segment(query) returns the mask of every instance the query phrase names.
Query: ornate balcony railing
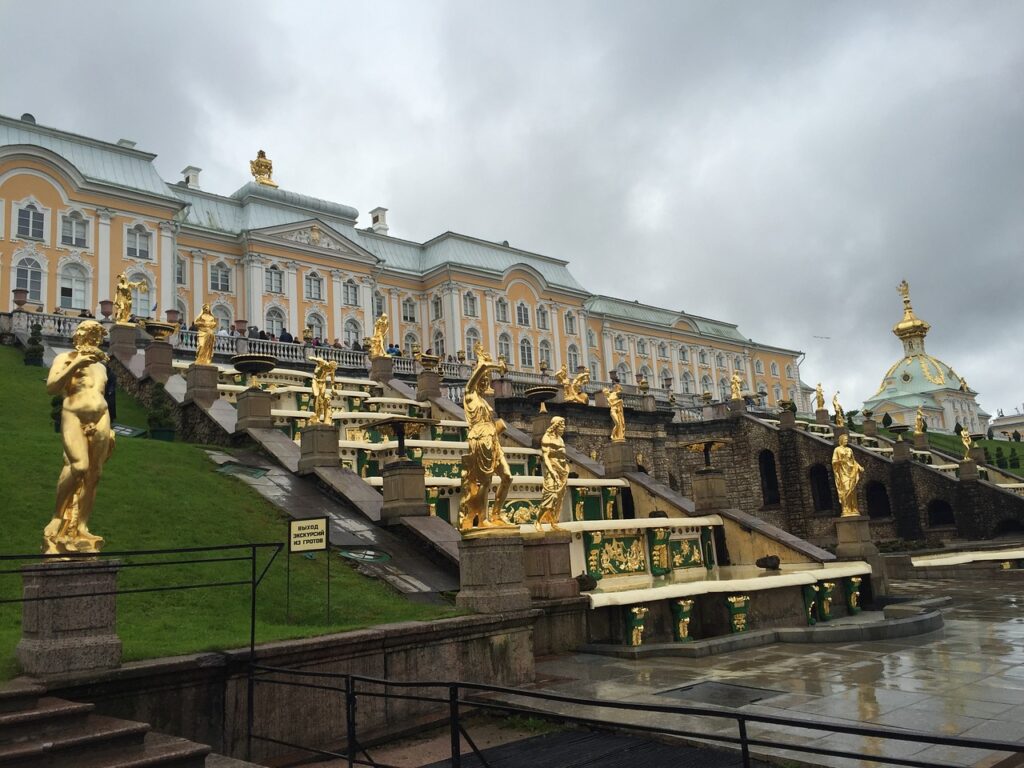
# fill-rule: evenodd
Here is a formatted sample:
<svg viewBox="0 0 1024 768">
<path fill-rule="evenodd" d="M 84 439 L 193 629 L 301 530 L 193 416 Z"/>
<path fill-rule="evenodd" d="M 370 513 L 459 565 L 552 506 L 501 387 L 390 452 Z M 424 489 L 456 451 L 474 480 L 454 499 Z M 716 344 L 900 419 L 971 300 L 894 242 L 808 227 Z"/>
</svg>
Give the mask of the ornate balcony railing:
<svg viewBox="0 0 1024 768">
<path fill-rule="evenodd" d="M 11 322 L 11 333 L 31 333 L 31 326 L 38 323 L 42 328 L 41 332 L 44 337 L 71 338 L 79 324 L 84 318 L 69 315 L 38 312 L 15 311 L 10 314 Z"/>
</svg>

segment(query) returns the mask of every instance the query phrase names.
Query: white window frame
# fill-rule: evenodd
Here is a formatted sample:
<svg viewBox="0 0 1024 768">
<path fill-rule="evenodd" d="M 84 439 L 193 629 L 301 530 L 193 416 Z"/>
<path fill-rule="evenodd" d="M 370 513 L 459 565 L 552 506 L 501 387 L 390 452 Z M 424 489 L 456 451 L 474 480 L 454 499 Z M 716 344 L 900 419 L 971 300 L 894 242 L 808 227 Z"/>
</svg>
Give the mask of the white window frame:
<svg viewBox="0 0 1024 768">
<path fill-rule="evenodd" d="M 132 282 L 136 282 L 141 281 L 145 282 L 147 290 L 142 292 L 139 288 L 131 288 L 133 314 L 137 317 L 144 318 L 148 317 L 152 309 L 156 296 L 154 296 L 154 281 L 148 274 L 141 270 L 136 270 L 127 275 L 127 279 Z M 145 312 L 140 311 L 145 307 Z"/>
<path fill-rule="evenodd" d="M 152 231 L 141 222 L 135 222 L 125 225 L 124 232 L 124 258 L 150 262 L 154 260 L 153 248 L 155 241 Z M 144 238 L 146 247 L 144 252 L 140 245 L 140 238 Z"/>
<path fill-rule="evenodd" d="M 211 308 L 211 312 L 218 321 L 218 330 L 229 331 L 232 325 L 232 319 L 233 315 L 231 306 L 224 303 L 217 303 Z"/>
<path fill-rule="evenodd" d="M 443 299 L 439 296 L 435 295 L 430 299 L 431 313 L 431 320 L 435 321 L 443 318 Z"/>
<path fill-rule="evenodd" d="M 264 269 L 264 292 L 272 294 L 283 294 L 285 282 L 284 277 L 284 271 L 275 264 L 271 264 Z"/>
<path fill-rule="evenodd" d="M 325 286 L 324 279 L 315 271 L 309 271 L 304 276 L 304 295 L 306 300 L 317 301 L 324 301 Z"/>
<path fill-rule="evenodd" d="M 209 291 L 219 293 L 232 293 L 232 270 L 230 266 L 222 260 L 218 260 L 209 266 Z M 215 283 L 215 276 L 226 277 L 226 283 L 219 280 Z"/>
<path fill-rule="evenodd" d="M 534 358 L 532 342 L 528 337 L 523 337 L 520 341 L 518 346 L 519 356 L 519 367 L 524 368 L 534 368 Z"/>
<path fill-rule="evenodd" d="M 580 366 L 580 355 L 578 347 L 574 344 L 570 344 L 567 349 L 566 358 L 567 367 L 570 373 L 575 373 Z"/>
<path fill-rule="evenodd" d="M 512 355 L 512 340 L 509 334 L 503 333 L 499 335 L 497 342 L 497 350 L 499 357 L 503 357 L 510 364 L 514 362 Z"/>
<path fill-rule="evenodd" d="M 503 298 L 498 298 L 495 303 L 495 322 L 509 323 L 509 303 Z"/>
<path fill-rule="evenodd" d="M 61 214 L 60 219 L 60 228 L 59 239 L 60 245 L 64 248 L 71 248 L 85 250 L 90 250 L 90 221 L 79 209 L 72 209 Z M 71 242 L 64 242 L 64 232 L 65 228 L 69 223 L 71 226 Z M 81 227 L 82 232 L 81 243 L 77 242 L 75 229 L 76 225 Z"/>
<path fill-rule="evenodd" d="M 327 322 L 323 315 L 319 312 L 314 311 L 309 313 L 306 317 L 304 327 L 309 327 L 315 322 L 319 327 L 319 334 L 316 328 L 313 328 L 312 331 L 314 338 L 319 338 L 323 343 L 327 329 Z"/>
<path fill-rule="evenodd" d="M 188 262 L 185 258 L 178 254 L 175 254 L 175 286 L 187 286 L 189 273 Z"/>
<path fill-rule="evenodd" d="M 530 327 L 530 310 L 529 305 L 522 301 L 519 301 L 516 306 L 516 322 L 519 327 Z"/>
<path fill-rule="evenodd" d="M 641 356 L 647 356 L 648 352 L 646 340 L 642 339 L 637 339 L 636 346 L 637 354 Z"/>
<path fill-rule="evenodd" d="M 402 301 L 401 307 L 402 317 L 402 322 L 413 323 L 417 322 L 417 302 L 411 298 L 407 298 Z"/>
<path fill-rule="evenodd" d="M 385 296 L 379 291 L 374 291 L 373 298 L 373 315 L 375 319 L 386 313 L 386 306 L 387 304 Z"/>
<path fill-rule="evenodd" d="M 577 327 L 575 314 L 570 311 L 565 313 L 564 317 L 563 317 L 565 333 L 568 335 L 577 335 Z"/>
<path fill-rule="evenodd" d="M 474 327 L 466 328 L 464 341 L 465 345 L 465 353 L 467 360 L 476 361 L 475 350 L 475 343 L 482 343 L 482 336 L 479 330 Z"/>
<path fill-rule="evenodd" d="M 57 306 L 63 309 L 74 309 L 78 310 L 87 309 L 91 306 L 91 275 L 89 269 L 76 261 L 70 260 L 59 266 L 58 283 Z M 72 283 L 70 303 L 64 304 L 64 283 L 67 278 L 65 273 L 69 270 L 76 270 L 80 273 L 80 277 L 69 279 L 80 281 L 80 298 L 79 303 L 75 303 L 76 288 Z"/>
<path fill-rule="evenodd" d="M 286 313 L 279 307 L 273 306 L 268 308 L 264 314 L 264 331 L 269 334 L 272 334 L 279 339 L 286 326 Z"/>
<path fill-rule="evenodd" d="M 550 330 L 549 315 L 548 311 L 544 306 L 539 306 L 536 311 L 537 327 L 540 330 Z"/>
<path fill-rule="evenodd" d="M 434 355 L 444 358 L 447 354 L 446 349 L 444 334 L 441 330 L 436 330 L 433 336 L 433 340 L 432 351 Z"/>
<path fill-rule="evenodd" d="M 15 237 L 20 240 L 48 243 L 47 238 L 46 216 L 49 211 L 34 199 L 30 199 L 16 205 L 14 219 L 12 223 L 12 227 Z M 29 212 L 28 221 L 28 234 L 21 232 L 22 218 L 22 212 Z M 35 231 L 36 217 L 38 217 L 40 235 L 31 234 Z"/>
<path fill-rule="evenodd" d="M 418 336 L 414 333 L 410 332 L 405 334 L 403 342 L 403 351 L 405 356 L 412 357 L 413 353 L 413 345 L 419 345 Z"/>
<path fill-rule="evenodd" d="M 463 315 L 466 317 L 477 318 L 479 315 L 479 301 L 477 296 L 471 292 L 465 292 L 462 297 L 462 305 Z"/>
<path fill-rule="evenodd" d="M 549 369 L 553 363 L 552 352 L 552 348 L 550 342 L 546 340 L 542 340 L 538 343 L 537 354 L 538 364 L 545 363 Z"/>
<path fill-rule="evenodd" d="M 26 287 L 20 284 L 24 282 L 28 291 L 27 301 L 33 303 L 42 305 L 46 298 L 47 290 L 46 280 L 47 276 L 47 266 L 43 258 L 39 254 L 33 253 L 26 253 L 19 256 L 17 253 L 12 261 L 12 278 L 11 283 L 13 288 Z M 38 273 L 38 293 L 33 297 L 31 286 L 33 273 Z M 30 260 L 34 263 L 35 267 L 22 266 L 26 260 Z M 18 273 L 23 269 L 27 272 L 23 282 Z"/>
<path fill-rule="evenodd" d="M 359 306 L 359 287 L 355 280 L 350 278 L 344 282 L 342 287 L 343 299 L 344 306 Z"/>
<path fill-rule="evenodd" d="M 348 344 L 350 348 L 355 343 L 362 344 L 363 335 L 362 326 L 358 320 L 354 318 L 349 318 L 344 321 L 343 328 L 344 339 Z"/>
<path fill-rule="evenodd" d="M 627 353 L 627 343 L 625 337 L 621 335 L 617 335 L 614 340 L 614 348 L 616 352 L 623 353 Z"/>
</svg>

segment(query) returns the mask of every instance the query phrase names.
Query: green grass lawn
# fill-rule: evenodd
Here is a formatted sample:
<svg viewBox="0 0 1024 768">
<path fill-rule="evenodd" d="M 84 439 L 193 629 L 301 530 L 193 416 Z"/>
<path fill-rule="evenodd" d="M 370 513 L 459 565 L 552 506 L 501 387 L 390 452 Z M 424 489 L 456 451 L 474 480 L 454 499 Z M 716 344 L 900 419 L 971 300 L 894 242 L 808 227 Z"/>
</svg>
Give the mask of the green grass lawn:
<svg viewBox="0 0 1024 768">
<path fill-rule="evenodd" d="M 964 455 L 964 447 L 958 435 L 928 432 L 929 445 L 933 448 L 958 459 Z M 975 441 L 975 445 L 986 448 L 992 464 L 996 466 L 997 448 L 1001 448 L 1003 455 L 1009 460 L 1011 448 L 1015 449 L 1022 464 L 1024 464 L 1024 443 L 983 439 Z M 1008 466 L 1000 470 L 1024 478 L 1024 468 Z M 894 440 L 896 435 L 883 428 L 879 428 L 879 434 Z M 913 440 L 912 434 L 904 434 L 904 440 Z"/>
<path fill-rule="evenodd" d="M 106 551 L 170 548 L 285 541 L 287 517 L 238 479 L 220 474 L 198 445 L 119 437 L 100 484 L 91 529 L 106 539 Z M 0 346 L 0 444 L 4 467 L 0 474 L 2 554 L 38 553 L 42 530 L 52 515 L 56 483 L 62 464 L 62 444 L 49 418 L 50 399 L 45 390 L 46 368 L 23 366 L 20 350 Z M 291 623 L 286 623 L 285 555 L 279 556 L 259 589 L 257 642 L 315 635 L 397 621 L 432 619 L 458 613 L 452 608 L 414 604 L 380 582 L 361 576 L 335 553 L 331 565 L 332 613 L 329 624 L 325 616 L 326 553 L 317 553 L 315 561 L 294 555 L 291 562 Z M 248 645 L 249 619 L 248 586 L 120 596 L 117 621 L 127 660 Z M 124 569 L 118 580 L 122 588 L 248 579 L 249 565 L 241 562 L 212 565 L 176 566 Z M 20 604 L 0 606 L 0 680 L 17 674 L 12 652 L 20 636 Z M 146 411 L 123 392 L 118 393 L 118 422 L 146 428 Z M 0 598 L 20 597 L 21 585 L 18 574 L 0 576 Z"/>
</svg>

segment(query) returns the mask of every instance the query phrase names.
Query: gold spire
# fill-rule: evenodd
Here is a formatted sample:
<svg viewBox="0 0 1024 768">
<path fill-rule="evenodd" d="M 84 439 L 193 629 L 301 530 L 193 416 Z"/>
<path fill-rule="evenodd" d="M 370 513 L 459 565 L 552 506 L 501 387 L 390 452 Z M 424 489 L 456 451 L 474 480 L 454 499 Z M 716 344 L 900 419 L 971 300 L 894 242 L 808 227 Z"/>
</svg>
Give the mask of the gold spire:
<svg viewBox="0 0 1024 768">
<path fill-rule="evenodd" d="M 264 150 L 259 149 L 255 160 L 250 161 L 250 169 L 254 178 L 257 183 L 275 188 L 279 187 L 272 179 L 272 173 L 273 165 L 271 160 L 267 158 Z"/>
<path fill-rule="evenodd" d="M 930 329 L 930 325 L 916 316 L 911 305 L 909 286 L 906 280 L 902 280 L 897 289 L 901 295 L 904 306 L 904 314 L 902 320 L 893 327 L 893 333 L 903 341 L 907 356 L 924 353 L 924 338 Z"/>
</svg>

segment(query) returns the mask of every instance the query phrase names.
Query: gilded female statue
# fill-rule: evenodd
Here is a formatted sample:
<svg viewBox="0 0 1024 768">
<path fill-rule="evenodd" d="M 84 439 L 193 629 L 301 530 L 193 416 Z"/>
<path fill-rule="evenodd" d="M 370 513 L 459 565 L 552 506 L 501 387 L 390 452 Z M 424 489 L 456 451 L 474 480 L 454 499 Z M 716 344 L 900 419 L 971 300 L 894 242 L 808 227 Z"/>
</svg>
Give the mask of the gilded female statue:
<svg viewBox="0 0 1024 768">
<path fill-rule="evenodd" d="M 331 405 L 336 386 L 336 370 L 338 365 L 337 361 L 328 361 L 320 357 L 311 357 L 310 360 L 316 364 L 311 384 L 314 416 L 308 422 L 312 424 L 331 424 L 333 414 Z"/>
<path fill-rule="evenodd" d="M 863 472 L 863 467 L 855 460 L 852 449 L 848 445 L 848 435 L 842 434 L 833 452 L 832 464 L 836 488 L 841 504 L 841 516 L 860 516 L 857 499 L 857 486 Z"/>
<path fill-rule="evenodd" d="M 500 436 L 505 430 L 504 421 L 495 418 L 494 410 L 485 397 L 493 392 L 491 385 L 491 372 L 497 371 L 503 374 L 507 372 L 507 365 L 504 360 L 495 362 L 478 343 L 476 347 L 476 364 L 466 385 L 463 406 L 468 427 L 468 451 L 464 456 L 461 476 L 462 486 L 459 513 L 459 527 L 462 532 L 478 528 L 510 526 L 499 517 L 510 489 L 512 476 L 500 443 Z M 487 510 L 487 499 L 494 474 L 501 478 L 491 509 Z"/>
<path fill-rule="evenodd" d="M 838 399 L 839 391 L 837 391 L 834 396 L 832 402 L 835 413 L 835 427 L 845 427 L 845 414 Z"/>
<path fill-rule="evenodd" d="M 389 321 L 386 313 L 382 313 L 375 322 L 374 329 L 370 342 L 369 355 L 371 359 L 381 358 L 387 356 L 385 349 L 385 341 L 389 328 Z"/>
<path fill-rule="evenodd" d="M 613 426 L 610 438 L 612 442 L 625 442 L 625 434 L 624 404 L 622 398 L 622 389 L 620 384 L 616 383 L 611 389 L 603 388 L 602 391 L 605 395 L 608 401 Z"/>
<path fill-rule="evenodd" d="M 540 513 L 536 521 L 536 528 L 540 528 L 542 523 L 549 523 L 554 530 L 561 530 L 557 524 L 563 504 L 570 469 L 564 443 L 565 419 L 556 415 L 551 421 L 541 440 L 542 459 L 544 471 Z"/>
<path fill-rule="evenodd" d="M 914 435 L 920 435 L 925 433 L 925 422 L 922 407 L 918 406 L 915 417 Z"/>
<path fill-rule="evenodd" d="M 146 281 L 129 281 L 123 272 L 118 275 L 114 303 L 114 319 L 117 324 L 130 324 L 132 315 L 132 290 L 137 289 L 143 292 L 147 291 L 148 287 Z"/>
<path fill-rule="evenodd" d="M 734 372 L 731 377 L 730 381 L 731 397 L 732 400 L 738 400 L 742 399 L 742 383 L 741 378 L 737 372 Z"/>
<path fill-rule="evenodd" d="M 964 448 L 964 454 L 963 458 L 966 460 L 970 458 L 970 453 L 973 443 L 971 436 L 967 428 L 963 427 L 960 433 L 960 438 Z"/>
<path fill-rule="evenodd" d="M 219 324 L 218 319 L 212 314 L 210 304 L 203 304 L 202 312 L 195 320 L 195 327 L 197 332 L 196 365 L 211 365 L 213 357 L 215 337 Z"/>
<path fill-rule="evenodd" d="M 72 338 L 74 350 L 57 355 L 49 372 L 46 387 L 50 395 L 63 395 L 61 429 L 64 451 L 64 463 L 58 482 L 54 516 L 43 532 L 43 554 L 55 554 L 71 552 L 98 552 L 103 544 L 103 539 L 90 533 L 88 527 L 103 466 L 113 451 L 115 438 L 112 430 L 104 392 L 107 382 L 106 355 L 98 348 L 107 331 L 95 320 L 84 320 L 77 328 Z"/>
<path fill-rule="evenodd" d="M 817 410 L 825 410 L 825 397 L 822 385 L 819 381 L 816 388 L 816 406 Z"/>
</svg>

